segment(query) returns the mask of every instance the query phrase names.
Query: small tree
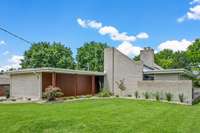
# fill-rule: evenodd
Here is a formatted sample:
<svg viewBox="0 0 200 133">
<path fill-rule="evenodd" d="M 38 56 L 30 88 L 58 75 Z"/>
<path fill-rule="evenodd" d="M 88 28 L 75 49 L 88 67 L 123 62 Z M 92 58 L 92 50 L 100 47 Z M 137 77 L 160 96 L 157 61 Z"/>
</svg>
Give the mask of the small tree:
<svg viewBox="0 0 200 133">
<path fill-rule="evenodd" d="M 159 101 L 160 99 L 160 93 L 158 92 L 156 92 L 155 95 L 156 100 Z"/>
<path fill-rule="evenodd" d="M 150 96 L 148 92 L 147 92 L 143 93 L 143 94 L 145 98 L 145 99 L 149 99 Z"/>
<path fill-rule="evenodd" d="M 50 86 L 46 88 L 43 96 L 45 98 L 49 101 L 53 101 L 56 100 L 57 97 L 63 96 L 63 93 L 62 93 L 60 88 L 52 86 Z"/>
<path fill-rule="evenodd" d="M 139 94 L 138 91 L 135 91 L 134 96 L 135 94 L 135 98 L 138 98 Z"/>
<path fill-rule="evenodd" d="M 179 99 L 181 103 L 184 102 L 184 94 L 182 93 L 183 94 L 179 94 Z"/>
<path fill-rule="evenodd" d="M 166 97 L 167 102 L 168 101 L 171 101 L 173 96 L 171 93 L 165 93 Z"/>
<path fill-rule="evenodd" d="M 126 89 L 126 87 L 124 83 L 125 79 L 121 79 L 123 80 L 119 80 L 119 83 L 117 80 L 116 83 L 121 92 L 121 97 L 123 95 L 123 91 L 127 90 Z"/>
</svg>

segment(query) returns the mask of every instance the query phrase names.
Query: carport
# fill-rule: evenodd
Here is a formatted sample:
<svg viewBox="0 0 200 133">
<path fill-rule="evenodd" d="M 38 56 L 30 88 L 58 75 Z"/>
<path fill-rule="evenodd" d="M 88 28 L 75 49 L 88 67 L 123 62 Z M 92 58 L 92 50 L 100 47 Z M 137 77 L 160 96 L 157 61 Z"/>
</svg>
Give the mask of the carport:
<svg viewBox="0 0 200 133">
<path fill-rule="evenodd" d="M 51 73 L 47 72 L 43 72 L 42 75 L 42 91 L 44 92 L 46 87 L 51 86 L 49 85 L 55 86 L 60 88 L 64 94 L 64 96 L 70 96 L 89 95 L 94 95 L 94 94 L 99 92 L 99 90 L 102 83 L 103 85 L 103 79 L 101 75 L 88 75 L 79 73 L 73 74 L 67 73 L 57 73 L 55 72 Z"/>
<path fill-rule="evenodd" d="M 31 69 L 24 69 L 13 71 L 8 72 L 9 75 L 10 73 L 11 86 L 10 93 L 11 97 L 16 98 L 22 98 L 41 99 L 42 95 L 46 88 L 51 85 L 52 86 L 59 87 L 64 94 L 64 96 L 72 96 L 89 95 L 93 95 L 99 92 L 100 88 L 104 87 L 103 86 L 104 78 L 104 73 L 102 72 L 83 71 L 77 70 L 65 69 L 55 68 L 35 68 Z"/>
</svg>

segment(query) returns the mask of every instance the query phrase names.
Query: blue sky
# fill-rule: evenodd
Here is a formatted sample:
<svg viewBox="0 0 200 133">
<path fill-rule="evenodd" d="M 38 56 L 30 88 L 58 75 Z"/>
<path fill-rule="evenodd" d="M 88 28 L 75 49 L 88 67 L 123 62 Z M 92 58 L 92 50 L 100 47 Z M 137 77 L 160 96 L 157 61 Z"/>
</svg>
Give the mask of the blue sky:
<svg viewBox="0 0 200 133">
<path fill-rule="evenodd" d="M 192 41 L 200 36 L 199 26 L 200 28 L 200 0 L 1 0 L 0 9 L 0 26 L 23 37 L 31 42 L 46 41 L 54 41 L 61 42 L 72 49 L 75 56 L 76 52 L 76 49 L 83 45 L 84 42 L 91 41 L 96 41 L 105 42 L 112 46 L 117 48 L 129 56 L 132 57 L 137 54 L 140 49 L 146 46 L 152 47 L 157 51 L 161 50 L 165 48 L 169 48 L 175 51 L 180 50 L 185 50 L 187 46 L 191 44 Z M 19 59 L 21 59 L 24 51 L 28 49 L 30 45 L 9 35 L 1 30 L 0 32 L 0 69 L 4 69 L 8 67 L 19 67 Z M 76 21 L 82 22 L 82 25 Z M 96 23 L 99 27 L 94 26 Z M 94 24 L 92 28 L 91 23 Z"/>
</svg>

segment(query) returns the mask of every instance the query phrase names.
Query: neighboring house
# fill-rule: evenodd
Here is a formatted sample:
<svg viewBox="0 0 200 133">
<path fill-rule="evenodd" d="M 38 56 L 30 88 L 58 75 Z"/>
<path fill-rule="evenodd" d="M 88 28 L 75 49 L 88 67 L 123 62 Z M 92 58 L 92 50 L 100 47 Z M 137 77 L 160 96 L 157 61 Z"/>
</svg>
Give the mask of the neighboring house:
<svg viewBox="0 0 200 133">
<path fill-rule="evenodd" d="M 154 63 L 154 50 L 150 48 L 145 48 L 141 52 L 140 61 L 134 61 L 114 48 L 106 48 L 104 51 L 104 72 L 98 72 L 82 71 L 65 69 L 51 68 L 45 68 L 25 69 L 7 72 L 10 76 L 10 96 L 16 98 L 20 97 L 36 99 L 42 99 L 42 94 L 49 85 L 57 86 L 62 90 L 65 96 L 72 96 L 92 94 L 98 93 L 103 86 L 108 89 L 115 95 L 132 96 L 134 97 L 135 92 L 138 92 L 139 97 L 143 97 L 145 92 L 151 93 L 155 93 L 159 92 L 162 98 L 165 97 L 165 93 L 169 93 L 173 94 L 173 101 L 179 101 L 179 95 L 184 95 L 184 102 L 190 104 L 191 104 L 193 99 L 192 82 L 190 79 L 193 75 L 188 71 L 184 69 L 164 69 Z M 122 94 L 116 83 L 123 79 L 126 89 Z"/>
<path fill-rule="evenodd" d="M 9 92 L 9 88 L 10 80 L 9 76 L 2 73 L 0 73 L 0 96 L 5 96 L 7 92 L 8 93 Z"/>
</svg>

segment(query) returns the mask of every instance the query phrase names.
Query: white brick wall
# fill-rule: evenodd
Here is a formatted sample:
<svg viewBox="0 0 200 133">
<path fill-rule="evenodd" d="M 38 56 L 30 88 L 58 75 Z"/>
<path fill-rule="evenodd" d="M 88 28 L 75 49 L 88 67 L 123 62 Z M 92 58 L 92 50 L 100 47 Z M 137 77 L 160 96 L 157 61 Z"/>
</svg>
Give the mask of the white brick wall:
<svg viewBox="0 0 200 133">
<path fill-rule="evenodd" d="M 132 60 L 117 50 L 113 48 L 107 48 L 109 49 L 105 49 L 104 54 L 104 69 L 106 73 L 105 80 L 105 86 L 111 90 L 112 92 L 112 86 L 114 90 L 114 92 L 113 90 L 114 95 L 121 95 L 121 92 L 116 83 L 116 81 L 118 81 L 123 79 L 126 81 L 124 82 L 127 89 L 123 92 L 123 95 L 133 95 L 135 89 L 136 91 L 137 87 L 137 81 L 142 81 L 143 75 L 142 71 L 143 67 L 142 63 L 136 63 Z"/>
<path fill-rule="evenodd" d="M 179 103 L 179 94 L 183 94 L 184 96 L 184 102 L 190 104 L 192 104 L 192 81 L 190 80 L 179 80 L 175 81 L 169 80 L 156 80 L 152 81 L 138 81 L 138 91 L 140 95 L 140 97 L 144 97 L 143 94 L 143 93 L 148 92 L 150 95 L 150 93 L 154 93 L 159 92 L 162 97 L 165 98 L 165 93 L 171 93 L 173 96 L 172 101 L 178 101 Z"/>
<path fill-rule="evenodd" d="M 10 88 L 11 97 L 18 98 L 25 98 L 40 99 L 41 97 L 41 74 L 39 73 L 33 73 L 29 74 L 23 74 L 11 75 L 11 84 Z"/>
</svg>

